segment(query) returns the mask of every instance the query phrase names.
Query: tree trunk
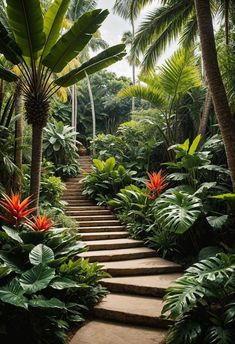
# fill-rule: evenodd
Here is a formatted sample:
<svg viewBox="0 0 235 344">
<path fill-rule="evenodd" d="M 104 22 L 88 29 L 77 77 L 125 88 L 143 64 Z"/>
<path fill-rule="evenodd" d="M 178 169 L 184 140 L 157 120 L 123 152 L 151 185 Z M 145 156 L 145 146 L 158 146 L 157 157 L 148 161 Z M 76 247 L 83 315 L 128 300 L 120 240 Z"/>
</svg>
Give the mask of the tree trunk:
<svg viewBox="0 0 235 344">
<path fill-rule="evenodd" d="M 232 115 L 229 105 L 224 85 L 222 79 L 218 63 L 213 26 L 213 25 L 209 0 L 194 0 L 196 9 L 201 45 L 202 55 L 209 87 L 211 92 L 214 106 L 225 147 L 226 154 L 232 182 L 233 188 L 235 191 L 235 121 Z"/>
<path fill-rule="evenodd" d="M 199 128 L 198 131 L 198 135 L 200 134 L 202 138 L 202 141 L 204 141 L 206 134 L 207 127 L 209 118 L 210 110 L 212 106 L 212 97 L 211 93 L 208 88 L 205 101 L 202 114 L 200 120 Z"/>
<path fill-rule="evenodd" d="M 95 139 L 96 135 L 96 118 L 95 107 L 93 94 L 91 85 L 90 80 L 90 79 L 87 73 L 86 72 L 86 76 L 88 88 L 91 105 L 92 119 L 92 129 L 93 135 L 92 133 L 93 140 Z M 93 156 L 95 156 L 96 152 L 95 153 L 95 148 L 93 148 Z"/>
<path fill-rule="evenodd" d="M 74 129 L 75 134 L 74 135 L 74 139 L 76 143 L 76 139 L 77 123 L 77 100 L 76 85 L 72 85 L 72 115 L 71 124 Z"/>
<path fill-rule="evenodd" d="M 135 57 L 133 57 L 132 68 L 132 81 L 133 85 L 136 85 L 136 61 Z M 131 21 L 132 29 L 132 42 L 133 42 L 135 35 L 135 29 L 134 20 L 132 17 Z M 132 112 L 136 111 L 135 110 L 135 97 L 132 97 Z"/>
<path fill-rule="evenodd" d="M 229 44 L 229 4 L 230 0 L 225 0 L 224 4 L 225 8 L 225 42 L 228 47 Z"/>
<path fill-rule="evenodd" d="M 37 208 L 37 212 L 38 212 L 39 202 L 40 188 L 41 174 L 42 152 L 43 127 L 33 123 L 32 128 L 32 151 L 31 172 L 31 178 L 30 193 L 32 196 L 33 201 L 32 206 Z"/>
<path fill-rule="evenodd" d="M 15 164 L 18 168 L 20 172 L 20 174 L 15 174 L 15 179 L 14 183 L 15 189 L 16 191 L 21 192 L 22 180 L 22 156 L 23 136 L 23 120 L 22 107 L 23 103 L 22 96 L 22 87 L 21 82 L 19 82 L 16 88 L 15 108 L 15 112 L 16 116 L 19 115 L 19 117 L 16 122 L 15 125 Z"/>
</svg>

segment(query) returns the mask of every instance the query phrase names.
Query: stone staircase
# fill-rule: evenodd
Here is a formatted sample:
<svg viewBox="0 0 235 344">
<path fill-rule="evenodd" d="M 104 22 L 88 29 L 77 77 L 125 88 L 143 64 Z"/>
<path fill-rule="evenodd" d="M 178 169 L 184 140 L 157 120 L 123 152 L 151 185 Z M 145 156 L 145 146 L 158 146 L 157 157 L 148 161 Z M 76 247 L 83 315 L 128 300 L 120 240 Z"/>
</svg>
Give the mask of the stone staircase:
<svg viewBox="0 0 235 344">
<path fill-rule="evenodd" d="M 110 292 L 101 303 L 95 306 L 92 315 L 92 320 L 86 323 L 73 337 L 69 344 L 159 344 L 165 343 L 165 338 L 169 321 L 160 317 L 162 308 L 162 298 L 168 285 L 180 276 L 181 267 L 175 263 L 156 257 L 156 251 L 145 247 L 142 241 L 130 239 L 126 228 L 118 221 L 110 210 L 104 207 L 96 205 L 82 196 L 82 178 L 91 171 L 91 159 L 87 157 L 80 157 L 82 172 L 79 178 L 70 178 L 66 183 L 66 189 L 63 199 L 67 201 L 66 214 L 75 219 L 79 224 L 79 228 L 82 238 L 89 249 L 81 255 L 93 262 L 101 262 L 103 269 L 113 277 L 103 279 L 102 283 Z"/>
</svg>

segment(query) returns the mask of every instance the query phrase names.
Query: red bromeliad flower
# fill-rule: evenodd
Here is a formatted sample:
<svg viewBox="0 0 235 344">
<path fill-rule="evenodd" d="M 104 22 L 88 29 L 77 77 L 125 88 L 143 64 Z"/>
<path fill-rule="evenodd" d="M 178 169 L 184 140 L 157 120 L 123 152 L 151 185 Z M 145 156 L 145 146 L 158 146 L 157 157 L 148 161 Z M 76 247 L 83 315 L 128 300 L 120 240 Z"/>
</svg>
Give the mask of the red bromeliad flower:
<svg viewBox="0 0 235 344">
<path fill-rule="evenodd" d="M 38 217 L 32 216 L 33 221 L 28 221 L 28 223 L 31 229 L 35 231 L 40 231 L 44 232 L 48 230 L 54 226 L 54 223 L 52 219 L 47 217 L 45 214 L 41 216 L 40 214 L 36 216 Z"/>
<path fill-rule="evenodd" d="M 166 176 L 164 176 L 162 175 L 162 171 L 161 169 L 158 173 L 154 172 L 152 174 L 149 172 L 148 171 L 149 181 L 146 182 L 146 185 L 150 193 L 146 195 L 148 198 L 155 199 L 160 195 L 161 191 L 162 191 L 167 187 L 169 183 L 165 183 Z"/>
<path fill-rule="evenodd" d="M 4 220 L 6 222 L 16 227 L 25 222 L 26 222 L 27 218 L 28 215 L 35 211 L 35 208 L 31 208 L 27 209 L 31 202 L 31 197 L 29 197 L 25 199 L 21 202 L 20 196 L 19 193 L 14 194 L 13 192 L 10 197 L 4 193 L 2 193 L 2 198 L 3 196 L 4 200 L 0 200 L 0 211 L 3 210 L 3 214 L 0 214 L 0 219 Z"/>
</svg>

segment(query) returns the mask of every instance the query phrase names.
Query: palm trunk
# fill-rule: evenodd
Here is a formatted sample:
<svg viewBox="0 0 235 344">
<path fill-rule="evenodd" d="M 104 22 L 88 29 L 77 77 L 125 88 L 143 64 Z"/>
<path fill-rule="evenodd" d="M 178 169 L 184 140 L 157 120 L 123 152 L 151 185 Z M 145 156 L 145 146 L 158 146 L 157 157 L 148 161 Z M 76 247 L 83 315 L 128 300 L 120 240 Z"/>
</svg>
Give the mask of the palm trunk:
<svg viewBox="0 0 235 344">
<path fill-rule="evenodd" d="M 72 115 L 71 124 L 74 129 L 74 139 L 76 142 L 76 138 L 77 122 L 77 100 L 76 85 L 73 85 L 72 88 Z"/>
<path fill-rule="evenodd" d="M 225 89 L 218 64 L 213 25 L 209 0 L 194 0 L 196 9 L 201 45 L 202 55 L 206 72 L 209 88 L 211 92 L 215 111 L 224 143 L 229 168 L 233 187 L 234 191 L 235 189 L 235 121 L 232 115 L 229 105 Z"/>
<path fill-rule="evenodd" d="M 15 109 L 15 113 L 16 115 L 20 115 L 15 124 L 15 164 L 18 168 L 20 172 L 20 174 L 15 174 L 15 179 L 14 183 L 15 185 L 15 189 L 19 192 L 21 192 L 22 180 L 22 174 L 21 176 L 22 168 L 22 156 L 23 136 L 23 122 L 22 107 L 23 103 L 22 98 L 22 89 L 21 82 L 19 82 L 16 88 Z"/>
<path fill-rule="evenodd" d="M 202 138 L 202 141 L 204 141 L 206 134 L 207 127 L 209 119 L 210 110 L 212 106 L 212 97 L 211 93 L 208 88 L 205 101 L 202 114 L 200 120 L 199 128 L 198 131 L 198 135 L 200 134 Z"/>
<path fill-rule="evenodd" d="M 136 65 L 136 60 L 134 56 L 132 64 L 132 81 L 133 85 L 136 85 L 136 68 L 135 63 Z M 132 41 L 134 40 L 135 34 L 135 29 L 134 20 L 132 17 L 131 21 L 132 29 Z M 135 97 L 132 97 L 132 112 L 136 111 L 135 110 Z"/>
<path fill-rule="evenodd" d="M 86 76 L 87 82 L 89 95 L 91 104 L 92 120 L 92 134 L 93 140 L 95 139 L 96 135 L 96 119 L 95 106 L 93 94 L 91 85 L 90 80 L 90 79 L 87 73 L 86 72 Z M 95 156 L 95 150 L 93 147 L 93 156 Z"/>
<path fill-rule="evenodd" d="M 225 5 L 224 3 L 225 9 L 225 42 L 228 47 L 229 43 L 229 4 L 230 0 L 225 0 Z"/>
<path fill-rule="evenodd" d="M 30 192 L 32 196 L 33 201 L 32 206 L 37 208 L 37 212 L 38 210 L 39 202 L 40 188 L 41 174 L 42 152 L 43 127 L 33 123 L 32 128 L 32 151 L 31 172 L 31 179 Z"/>
</svg>

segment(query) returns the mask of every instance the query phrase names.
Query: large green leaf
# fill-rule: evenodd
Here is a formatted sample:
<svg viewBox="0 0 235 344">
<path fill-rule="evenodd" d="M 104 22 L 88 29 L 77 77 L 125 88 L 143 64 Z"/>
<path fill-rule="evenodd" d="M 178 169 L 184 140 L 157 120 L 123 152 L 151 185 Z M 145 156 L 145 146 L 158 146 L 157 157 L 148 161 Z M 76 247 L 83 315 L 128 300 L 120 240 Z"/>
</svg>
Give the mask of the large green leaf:
<svg viewBox="0 0 235 344">
<path fill-rule="evenodd" d="M 0 300 L 3 302 L 5 302 L 13 305 L 17 307 L 28 308 L 27 301 L 26 297 L 22 294 L 24 294 L 24 290 L 16 279 L 13 279 L 8 286 L 0 288 Z"/>
<path fill-rule="evenodd" d="M 57 298 L 45 299 L 39 297 L 29 301 L 29 305 L 32 307 L 47 308 L 53 308 L 62 309 L 66 308 L 65 304 Z"/>
<path fill-rule="evenodd" d="M 20 284 L 25 291 L 26 293 L 31 294 L 46 288 L 54 277 L 55 275 L 55 270 L 42 264 L 40 264 L 35 266 L 31 269 L 22 274 L 20 279 L 19 280 Z"/>
<path fill-rule="evenodd" d="M 51 5 L 47 11 L 44 18 L 44 31 L 46 35 L 46 42 L 44 47 L 43 56 L 47 56 L 47 55 L 52 47 L 57 41 L 59 37 L 62 25 L 63 20 L 66 12 L 67 11 L 70 0 L 55 0 Z"/>
<path fill-rule="evenodd" d="M 16 241 L 20 243 L 23 243 L 23 241 L 20 237 L 18 232 L 14 229 L 7 226 L 2 226 L 2 228 L 9 237 Z"/>
<path fill-rule="evenodd" d="M 134 86 L 130 86 L 126 87 L 119 92 L 118 93 L 118 97 L 135 97 L 139 99 L 145 100 L 149 102 L 153 105 L 157 107 L 161 107 L 165 104 L 164 95 L 157 89 L 149 86 L 135 85 Z"/>
<path fill-rule="evenodd" d="M 5 28 L 1 22 L 0 23 L 0 53 L 4 55 L 6 59 L 14 64 L 18 64 L 20 61 L 19 56 L 21 56 L 21 51 L 20 49 L 14 40 L 10 37 L 8 32 Z"/>
<path fill-rule="evenodd" d="M 51 282 L 50 286 L 54 289 L 63 290 L 63 289 L 72 288 L 79 288 L 79 284 L 76 282 L 68 278 L 64 277 L 57 277 Z"/>
<path fill-rule="evenodd" d="M 9 82 L 14 82 L 18 80 L 18 76 L 9 70 L 4 68 L 5 67 L 0 66 L 0 79 L 2 79 Z"/>
<path fill-rule="evenodd" d="M 69 31 L 64 34 L 51 49 L 50 53 L 43 60 L 43 64 L 48 67 L 55 72 L 61 72 L 66 65 L 81 52 L 90 40 L 92 36 L 99 28 L 101 24 L 107 16 L 109 12 L 107 10 L 103 11 L 99 9 L 86 13 L 77 20 Z"/>
<path fill-rule="evenodd" d="M 124 51 L 126 45 L 121 44 L 114 46 L 107 49 L 83 64 L 79 67 L 73 70 L 64 76 L 54 81 L 58 85 L 66 87 L 70 86 L 76 83 L 84 78 L 88 75 L 92 74 L 106 68 L 122 59 L 126 54 Z"/>
<path fill-rule="evenodd" d="M 161 196 L 156 202 L 156 216 L 158 220 L 162 227 L 166 226 L 165 227 L 174 232 L 178 234 L 182 234 L 185 232 L 193 225 L 200 215 L 202 211 L 202 203 L 200 199 L 194 196 L 181 192 L 173 192 Z"/>
<path fill-rule="evenodd" d="M 7 6 L 7 12 L 9 20 L 10 26 L 14 34 L 16 42 L 22 51 L 23 56 L 28 57 L 34 58 L 35 59 L 39 57 L 39 53 L 42 49 L 45 42 L 45 35 L 43 31 L 43 18 L 40 4 L 40 0 L 6 0 Z"/>
<path fill-rule="evenodd" d="M 39 244 L 32 249 L 29 255 L 29 259 L 32 265 L 37 265 L 42 264 L 40 263 L 46 264 L 54 260 L 54 254 L 53 250 L 49 247 L 45 245 L 41 244 Z"/>
</svg>

